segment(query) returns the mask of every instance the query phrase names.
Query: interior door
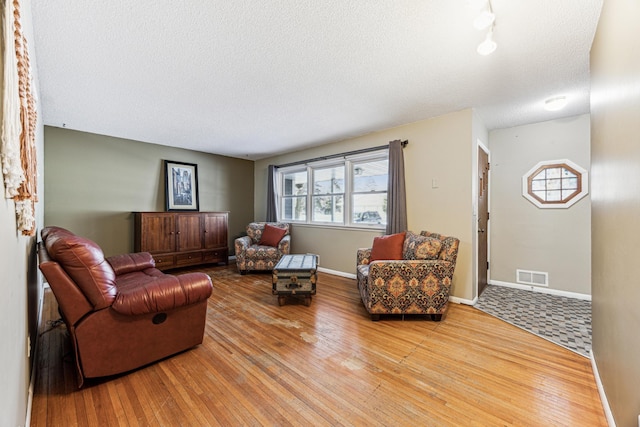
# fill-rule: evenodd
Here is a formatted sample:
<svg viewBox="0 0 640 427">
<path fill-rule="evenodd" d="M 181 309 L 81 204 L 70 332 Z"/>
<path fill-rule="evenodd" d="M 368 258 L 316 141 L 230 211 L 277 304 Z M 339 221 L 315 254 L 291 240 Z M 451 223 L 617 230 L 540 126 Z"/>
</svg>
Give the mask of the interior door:
<svg viewBox="0 0 640 427">
<path fill-rule="evenodd" d="M 488 257 L 488 230 L 489 212 L 488 208 L 489 180 L 489 163 L 488 154 L 479 145 L 478 150 L 478 227 L 477 251 L 478 255 L 478 275 L 477 279 L 478 287 L 478 297 L 484 290 L 488 281 L 488 272 L 489 268 Z"/>
</svg>

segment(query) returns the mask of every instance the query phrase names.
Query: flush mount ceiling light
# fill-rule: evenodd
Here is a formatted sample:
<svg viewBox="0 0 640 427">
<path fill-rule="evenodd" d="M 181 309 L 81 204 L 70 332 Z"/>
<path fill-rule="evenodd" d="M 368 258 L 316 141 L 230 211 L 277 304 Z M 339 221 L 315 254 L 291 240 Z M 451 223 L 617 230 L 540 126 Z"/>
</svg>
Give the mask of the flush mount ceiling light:
<svg viewBox="0 0 640 427">
<path fill-rule="evenodd" d="M 545 110 L 550 111 L 557 111 L 563 109 L 567 104 L 567 100 L 565 96 L 556 96 L 558 97 L 553 97 L 546 100 L 544 104 L 544 106 Z"/>
</svg>

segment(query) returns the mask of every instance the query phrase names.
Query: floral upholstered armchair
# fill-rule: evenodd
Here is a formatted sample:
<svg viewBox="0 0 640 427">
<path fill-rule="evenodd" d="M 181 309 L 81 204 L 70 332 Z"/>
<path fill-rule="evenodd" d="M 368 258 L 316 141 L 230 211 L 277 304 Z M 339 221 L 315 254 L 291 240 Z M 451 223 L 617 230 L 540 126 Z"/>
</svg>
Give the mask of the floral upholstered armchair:
<svg viewBox="0 0 640 427">
<path fill-rule="evenodd" d="M 453 278 L 459 244 L 459 239 L 425 231 L 418 235 L 409 231 L 375 239 L 373 248 L 357 249 L 357 284 L 363 303 L 373 320 L 379 320 L 381 314 L 425 314 L 430 316 L 432 320 L 440 321 L 446 310 Z M 380 249 L 386 241 L 394 240 L 392 244 L 385 243 L 386 248 Z"/>
<path fill-rule="evenodd" d="M 275 266 L 283 255 L 290 253 L 290 227 L 288 223 L 276 222 L 252 222 L 246 227 L 247 236 L 240 237 L 235 240 L 235 250 L 236 262 L 238 270 L 241 274 L 245 274 L 249 271 L 266 270 L 271 271 Z"/>
</svg>

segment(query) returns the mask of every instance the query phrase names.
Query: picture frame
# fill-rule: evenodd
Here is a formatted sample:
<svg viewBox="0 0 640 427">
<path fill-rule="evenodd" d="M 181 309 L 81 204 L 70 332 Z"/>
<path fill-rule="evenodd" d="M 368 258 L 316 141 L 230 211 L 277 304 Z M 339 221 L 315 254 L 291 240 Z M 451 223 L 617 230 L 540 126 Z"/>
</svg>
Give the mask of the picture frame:
<svg viewBox="0 0 640 427">
<path fill-rule="evenodd" d="M 186 163 L 168 160 L 164 160 L 165 180 L 165 199 L 167 211 L 199 211 L 198 181 L 197 170 L 197 164 Z"/>
</svg>

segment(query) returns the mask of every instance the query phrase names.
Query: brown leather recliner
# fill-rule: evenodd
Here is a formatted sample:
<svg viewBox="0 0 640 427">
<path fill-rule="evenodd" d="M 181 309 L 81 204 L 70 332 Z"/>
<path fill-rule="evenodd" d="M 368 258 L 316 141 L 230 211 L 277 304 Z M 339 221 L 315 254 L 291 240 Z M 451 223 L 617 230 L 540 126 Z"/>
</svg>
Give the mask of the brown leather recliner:
<svg viewBox="0 0 640 427">
<path fill-rule="evenodd" d="M 206 319 L 207 301 L 212 292 L 212 284 L 209 276 L 203 273 L 189 273 L 175 276 L 166 274 L 157 269 L 151 255 L 145 252 L 122 255 L 106 258 L 97 244 L 60 227 L 45 227 L 41 233 L 43 241 L 39 243 L 39 266 L 56 298 L 74 348 L 80 388 L 86 378 L 109 376 L 135 369 L 202 343 Z"/>
</svg>

